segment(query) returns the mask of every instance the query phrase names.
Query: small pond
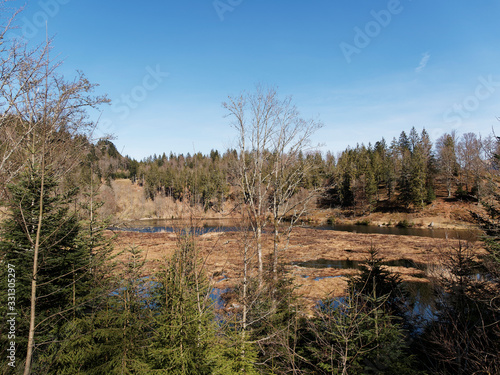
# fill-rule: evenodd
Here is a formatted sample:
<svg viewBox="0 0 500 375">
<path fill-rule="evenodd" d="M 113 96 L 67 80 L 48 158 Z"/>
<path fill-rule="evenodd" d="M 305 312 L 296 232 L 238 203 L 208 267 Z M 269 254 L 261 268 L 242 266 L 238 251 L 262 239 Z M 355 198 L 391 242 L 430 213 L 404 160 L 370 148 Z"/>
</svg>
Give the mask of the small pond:
<svg viewBox="0 0 500 375">
<path fill-rule="evenodd" d="M 403 281 L 402 283 L 405 289 L 408 293 L 409 301 L 412 305 L 414 315 L 418 314 L 427 320 L 433 319 L 435 310 L 435 297 L 431 284 L 422 280 L 422 282 L 412 281 Z M 328 268 L 343 269 L 360 269 L 361 265 L 366 263 L 365 261 L 347 260 L 339 260 L 323 259 L 319 259 L 301 262 L 292 262 L 291 264 L 300 267 L 318 269 Z M 383 261 L 382 265 L 394 267 L 414 268 L 420 270 L 425 270 L 428 266 L 425 264 L 412 261 L 414 260 L 404 258 L 390 261 Z M 340 274 L 335 276 L 330 276 L 316 277 L 312 280 L 318 281 L 322 279 L 342 277 Z M 303 278 L 310 278 L 304 274 Z M 340 298 L 338 303 L 341 303 L 342 298 Z M 416 274 L 412 276 L 418 277 Z"/>
<path fill-rule="evenodd" d="M 331 225 L 315 226 L 314 228 L 324 230 L 342 231 L 354 233 L 371 234 L 402 235 L 437 238 L 444 238 L 470 240 L 475 240 L 483 233 L 477 229 L 451 229 L 429 228 L 407 228 L 382 226 L 366 225 L 344 224 Z"/>
<path fill-rule="evenodd" d="M 292 262 L 292 264 L 300 267 L 311 268 L 326 268 L 349 269 L 360 269 L 360 265 L 366 263 L 366 261 L 346 260 L 333 260 L 320 258 L 320 259 L 313 260 L 301 262 Z M 422 263 L 417 263 L 410 259 L 397 259 L 399 260 L 383 261 L 381 264 L 386 266 L 395 267 L 426 269 L 426 265 Z"/>
</svg>

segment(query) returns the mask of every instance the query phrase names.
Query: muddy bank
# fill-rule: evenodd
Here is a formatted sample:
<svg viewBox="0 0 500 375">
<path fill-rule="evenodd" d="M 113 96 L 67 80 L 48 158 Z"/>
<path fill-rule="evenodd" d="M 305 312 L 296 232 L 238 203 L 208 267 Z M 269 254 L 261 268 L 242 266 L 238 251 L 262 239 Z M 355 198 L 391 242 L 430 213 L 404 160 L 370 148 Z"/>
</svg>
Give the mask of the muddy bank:
<svg viewBox="0 0 500 375">
<path fill-rule="evenodd" d="M 444 262 L 445 255 L 451 248 L 459 246 L 459 240 L 427 238 L 423 237 L 349 233 L 300 228 L 296 228 L 292 234 L 288 248 L 281 253 L 283 262 L 298 288 L 297 292 L 310 302 L 315 301 L 326 296 L 340 296 L 344 294 L 347 280 L 346 276 L 357 274 L 357 269 L 343 269 L 335 267 L 313 268 L 303 266 L 305 262 L 321 260 L 326 261 L 365 261 L 372 246 L 379 251 L 380 256 L 389 262 L 405 259 L 419 265 L 431 265 L 437 267 Z M 212 232 L 196 237 L 197 246 L 209 277 L 216 288 L 226 288 L 234 286 L 241 277 L 242 263 L 241 249 L 242 233 L 236 232 Z M 136 246 L 144 250 L 144 254 L 148 261 L 144 274 L 150 274 L 159 269 L 172 254 L 177 245 L 178 235 L 174 233 L 153 233 L 117 232 L 114 242 L 117 253 L 130 246 Z M 388 269 L 400 274 L 405 281 L 429 282 L 426 267 L 414 267 L 402 266 L 393 262 L 394 266 L 388 265 Z M 264 255 L 270 255 L 272 248 L 272 237 L 265 234 Z M 484 254 L 481 242 L 471 243 L 471 247 L 476 254 Z"/>
<path fill-rule="evenodd" d="M 325 223 L 336 224 L 350 224 L 363 223 L 378 226 L 396 226 L 400 223 L 404 223 L 415 228 L 425 228 L 429 227 L 443 229 L 454 229 L 461 230 L 478 228 L 477 221 L 474 217 L 474 214 L 485 215 L 484 209 L 481 205 L 465 202 L 443 199 L 439 199 L 422 209 L 412 212 L 375 212 L 355 215 L 354 213 L 348 210 L 334 209 L 316 209 L 311 212 L 309 219 L 312 222 L 320 225 Z"/>
</svg>

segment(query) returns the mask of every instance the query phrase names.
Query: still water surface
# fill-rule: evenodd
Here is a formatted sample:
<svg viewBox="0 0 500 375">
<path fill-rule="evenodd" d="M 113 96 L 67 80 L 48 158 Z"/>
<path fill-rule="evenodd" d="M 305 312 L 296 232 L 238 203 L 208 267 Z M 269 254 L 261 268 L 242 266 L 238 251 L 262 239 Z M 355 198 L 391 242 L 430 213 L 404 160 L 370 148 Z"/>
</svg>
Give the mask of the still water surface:
<svg viewBox="0 0 500 375">
<path fill-rule="evenodd" d="M 403 235 L 437 238 L 447 238 L 454 239 L 475 240 L 480 236 L 481 232 L 475 229 L 465 230 L 424 228 L 406 228 L 363 225 L 341 224 L 337 225 L 307 226 L 307 228 L 323 230 L 342 231 L 354 233 L 372 234 Z M 192 225 L 187 221 L 179 220 L 153 219 L 143 220 L 131 221 L 119 226 L 109 228 L 115 230 L 130 231 L 147 233 L 168 232 L 184 232 Z M 229 232 L 240 231 L 241 227 L 236 224 L 232 219 L 205 219 L 203 220 L 194 222 L 195 229 L 195 233 L 199 235 L 211 232 Z"/>
</svg>

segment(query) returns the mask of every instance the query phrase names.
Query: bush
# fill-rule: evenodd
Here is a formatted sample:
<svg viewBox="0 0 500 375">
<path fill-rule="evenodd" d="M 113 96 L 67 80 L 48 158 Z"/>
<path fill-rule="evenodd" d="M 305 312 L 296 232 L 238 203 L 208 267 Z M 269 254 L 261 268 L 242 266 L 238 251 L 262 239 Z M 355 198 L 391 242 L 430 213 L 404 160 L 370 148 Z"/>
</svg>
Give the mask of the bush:
<svg viewBox="0 0 500 375">
<path fill-rule="evenodd" d="M 410 228 L 414 226 L 414 224 L 406 219 L 405 219 L 401 221 L 399 221 L 396 225 L 396 227 L 403 228 Z"/>
<path fill-rule="evenodd" d="M 366 226 L 370 225 L 370 220 L 368 219 L 361 219 L 363 220 L 359 220 L 355 222 L 355 225 L 361 225 Z"/>
</svg>

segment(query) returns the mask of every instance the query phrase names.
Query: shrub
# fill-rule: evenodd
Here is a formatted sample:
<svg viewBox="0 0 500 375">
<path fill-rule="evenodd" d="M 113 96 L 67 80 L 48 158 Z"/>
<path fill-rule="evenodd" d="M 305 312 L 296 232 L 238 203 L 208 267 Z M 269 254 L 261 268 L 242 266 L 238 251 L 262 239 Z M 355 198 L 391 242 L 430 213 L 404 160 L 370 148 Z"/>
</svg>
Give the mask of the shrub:
<svg viewBox="0 0 500 375">
<path fill-rule="evenodd" d="M 410 228 L 414 226 L 414 224 L 406 219 L 399 221 L 396 225 L 396 227 L 403 228 Z"/>
<path fill-rule="evenodd" d="M 366 226 L 370 225 L 370 220 L 368 219 L 361 219 L 363 220 L 359 220 L 355 222 L 355 225 L 361 225 Z"/>
</svg>

